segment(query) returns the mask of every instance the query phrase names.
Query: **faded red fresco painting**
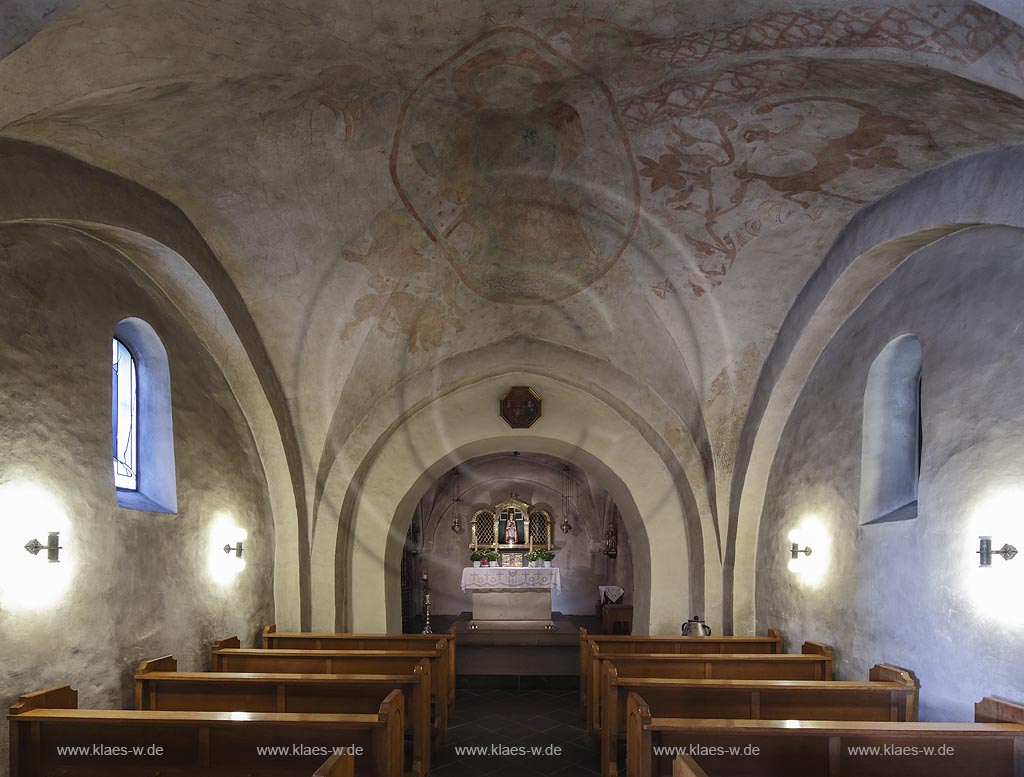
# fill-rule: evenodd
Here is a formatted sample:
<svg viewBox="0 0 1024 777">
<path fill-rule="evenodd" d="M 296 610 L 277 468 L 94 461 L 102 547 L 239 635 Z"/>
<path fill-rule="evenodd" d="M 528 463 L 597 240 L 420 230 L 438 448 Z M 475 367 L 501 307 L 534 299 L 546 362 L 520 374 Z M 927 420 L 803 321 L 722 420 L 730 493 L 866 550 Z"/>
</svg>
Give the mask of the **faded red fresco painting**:
<svg viewBox="0 0 1024 777">
<path fill-rule="evenodd" d="M 607 88 L 556 53 L 538 37 L 524 30 L 502 28 L 484 35 L 455 54 L 425 77 L 402 107 L 391 156 L 391 176 L 404 204 L 469 288 L 491 301 L 516 304 L 546 304 L 571 296 L 600 278 L 619 258 L 635 231 L 639 210 L 638 180 L 627 139 Z"/>
</svg>

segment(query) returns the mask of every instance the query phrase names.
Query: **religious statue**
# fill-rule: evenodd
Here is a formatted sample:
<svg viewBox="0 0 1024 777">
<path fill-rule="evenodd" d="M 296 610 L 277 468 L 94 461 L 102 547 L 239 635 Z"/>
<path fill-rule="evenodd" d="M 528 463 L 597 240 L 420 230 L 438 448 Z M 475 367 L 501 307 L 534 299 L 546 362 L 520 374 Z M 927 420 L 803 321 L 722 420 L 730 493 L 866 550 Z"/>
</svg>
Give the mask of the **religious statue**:
<svg viewBox="0 0 1024 777">
<path fill-rule="evenodd" d="M 519 540 L 516 517 L 516 513 L 510 513 L 506 521 L 506 531 L 505 540 L 506 544 L 518 544 Z"/>
</svg>

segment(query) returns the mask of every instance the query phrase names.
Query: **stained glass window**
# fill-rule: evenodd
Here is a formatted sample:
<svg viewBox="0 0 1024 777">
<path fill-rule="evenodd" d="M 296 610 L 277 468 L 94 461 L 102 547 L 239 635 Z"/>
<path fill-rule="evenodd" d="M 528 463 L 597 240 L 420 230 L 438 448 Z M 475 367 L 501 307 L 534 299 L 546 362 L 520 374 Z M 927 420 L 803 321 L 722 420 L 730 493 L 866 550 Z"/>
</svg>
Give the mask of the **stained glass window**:
<svg viewBox="0 0 1024 777">
<path fill-rule="evenodd" d="M 138 389 L 137 384 L 137 370 L 135 360 L 130 350 L 116 337 L 113 341 L 112 362 L 112 427 L 113 461 L 116 488 L 134 491 L 138 489 L 137 450 Z"/>
</svg>

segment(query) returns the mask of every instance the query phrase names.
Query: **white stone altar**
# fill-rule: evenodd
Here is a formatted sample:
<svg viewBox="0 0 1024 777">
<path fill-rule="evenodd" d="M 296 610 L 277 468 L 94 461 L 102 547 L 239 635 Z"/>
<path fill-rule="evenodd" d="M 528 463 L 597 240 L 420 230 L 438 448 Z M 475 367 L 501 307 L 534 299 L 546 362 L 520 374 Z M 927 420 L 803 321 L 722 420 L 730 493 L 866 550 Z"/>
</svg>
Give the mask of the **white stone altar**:
<svg viewBox="0 0 1024 777">
<path fill-rule="evenodd" d="M 502 567 L 468 567 L 463 570 L 461 585 L 463 592 L 471 592 L 473 597 L 473 621 L 470 628 L 507 629 L 553 628 L 551 617 L 551 590 L 561 591 L 560 569 L 556 568 Z"/>
</svg>

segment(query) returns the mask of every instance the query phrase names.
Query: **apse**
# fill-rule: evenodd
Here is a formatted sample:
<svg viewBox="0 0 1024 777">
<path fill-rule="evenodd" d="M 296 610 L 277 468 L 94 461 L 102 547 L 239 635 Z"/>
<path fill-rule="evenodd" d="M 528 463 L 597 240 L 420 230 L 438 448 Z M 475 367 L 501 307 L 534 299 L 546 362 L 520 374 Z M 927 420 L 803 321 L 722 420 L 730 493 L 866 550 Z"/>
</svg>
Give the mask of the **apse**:
<svg viewBox="0 0 1024 777">
<path fill-rule="evenodd" d="M 633 602 L 633 566 L 629 535 L 613 498 L 587 471 L 559 457 L 528 451 L 508 451 L 471 458 L 446 472 L 431 485 L 414 510 L 402 557 L 402 593 L 403 623 L 408 631 L 422 628 L 425 583 L 431 597 L 431 614 L 436 624 L 472 618 L 473 593 L 461 590 L 463 570 L 473 567 L 472 553 L 496 540 L 502 557 L 491 564 L 530 564 L 518 556 L 550 546 L 555 557 L 548 563 L 560 573 L 560 589 L 551 592 L 551 608 L 556 618 L 594 618 L 603 587 L 622 590 L 621 605 Z M 527 505 L 527 516 L 537 524 L 550 520 L 550 542 L 545 541 L 544 529 L 536 525 L 530 537 L 521 537 L 522 550 L 511 547 L 502 525 L 496 538 L 492 532 L 502 505 L 514 500 Z M 521 520 L 517 531 L 524 533 Z"/>
</svg>

